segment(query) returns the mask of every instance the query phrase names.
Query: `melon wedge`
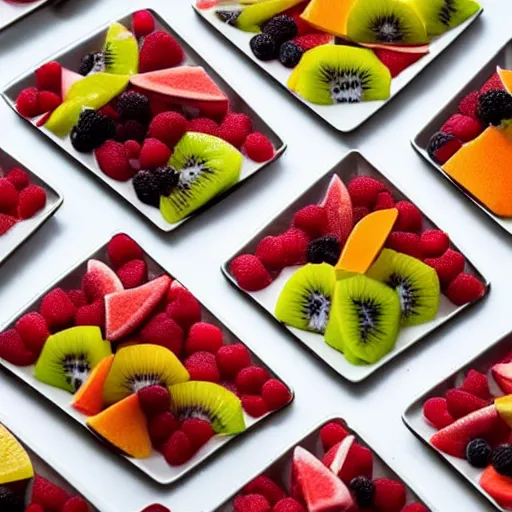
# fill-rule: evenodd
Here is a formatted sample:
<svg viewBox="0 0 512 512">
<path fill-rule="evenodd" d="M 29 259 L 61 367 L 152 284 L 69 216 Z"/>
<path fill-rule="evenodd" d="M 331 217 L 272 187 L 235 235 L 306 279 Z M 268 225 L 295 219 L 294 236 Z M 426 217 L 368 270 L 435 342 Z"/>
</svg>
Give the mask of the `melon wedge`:
<svg viewBox="0 0 512 512">
<path fill-rule="evenodd" d="M 344 512 L 349 510 L 355 505 L 348 489 L 342 481 L 327 468 L 324 464 L 308 451 L 299 446 L 294 449 L 293 460 L 293 469 L 305 500 L 309 512 L 325 512 L 329 510 L 335 510 L 338 512 Z"/>
<path fill-rule="evenodd" d="M 507 477 L 498 473 L 491 464 L 484 471 L 480 479 L 480 485 L 500 506 L 508 509 L 512 507 L 512 478 Z"/>
<path fill-rule="evenodd" d="M 353 227 L 353 213 L 351 199 L 347 189 L 339 176 L 335 174 L 331 179 L 325 196 L 320 205 L 326 209 L 328 222 L 328 233 L 334 235 L 340 242 L 342 246 L 347 239 Z"/>
<path fill-rule="evenodd" d="M 379 49 L 397 52 L 402 53 L 410 53 L 425 54 L 429 53 L 430 44 L 416 45 L 393 45 L 373 43 L 361 43 L 361 46 L 366 47 L 372 49 Z"/>
<path fill-rule="evenodd" d="M 342 440 L 339 445 L 337 449 L 332 462 L 329 467 L 329 468 L 335 475 L 339 474 L 347 458 L 350 449 L 355 441 L 355 437 L 353 435 L 349 435 Z"/>
<path fill-rule="evenodd" d="M 512 363 L 499 363 L 494 365 L 491 370 L 494 379 L 504 393 L 508 394 L 512 394 Z"/>
<path fill-rule="evenodd" d="M 74 83 L 84 78 L 85 77 L 73 71 L 66 68 L 62 67 L 61 82 L 61 97 L 65 100 L 69 90 Z"/>
<path fill-rule="evenodd" d="M 134 330 L 144 321 L 167 292 L 171 280 L 168 275 L 163 275 L 139 287 L 121 291 L 106 295 L 105 299 L 106 307 L 106 335 L 108 339 L 112 341 L 117 340 L 130 333 Z"/>
<path fill-rule="evenodd" d="M 227 101 L 227 97 L 201 66 L 181 66 L 177 67 L 134 75 L 130 78 L 131 84 L 142 89 L 173 97 L 205 101 Z"/>
<path fill-rule="evenodd" d="M 98 260 L 90 259 L 87 264 L 87 276 L 88 286 L 94 288 L 93 292 L 99 296 L 104 296 L 111 293 L 122 291 L 124 288 L 117 274 L 106 264 Z"/>
<path fill-rule="evenodd" d="M 339 260 L 335 267 L 338 278 L 342 278 L 354 273 L 365 274 L 382 249 L 389 235 L 398 216 L 398 211 L 395 207 L 391 209 L 381 210 L 369 214 L 359 221 L 352 231 L 346 243 Z"/>
<path fill-rule="evenodd" d="M 500 397 L 495 399 L 495 403 L 496 409 L 501 417 L 507 424 L 509 427 L 512 426 L 512 395 L 508 395 Z"/>
<path fill-rule="evenodd" d="M 503 69 L 498 66 L 497 67 L 497 72 L 506 90 L 510 93 L 511 93 L 512 89 L 512 70 Z"/>
<path fill-rule="evenodd" d="M 84 384 L 79 389 L 75 395 L 72 402 L 72 406 L 79 411 L 88 416 L 99 414 L 103 408 L 103 388 L 108 374 L 114 360 L 115 355 L 109 355 L 102 360 L 93 370 Z"/>
<path fill-rule="evenodd" d="M 346 34 L 347 21 L 350 10 L 355 2 L 355 0 L 311 0 L 300 17 L 316 28 L 328 33 L 335 35 L 342 36 Z"/>
<path fill-rule="evenodd" d="M 33 477 L 34 473 L 31 461 L 26 451 L 14 436 L 2 425 L 0 425 L 0 485 L 2 485 L 28 479 Z"/>
<path fill-rule="evenodd" d="M 87 425 L 97 434 L 125 453 L 135 458 L 147 458 L 151 455 L 152 449 L 145 416 L 140 406 L 137 394 L 133 394 L 123 400 L 111 406 L 104 411 L 92 417 L 88 418 Z"/>
</svg>

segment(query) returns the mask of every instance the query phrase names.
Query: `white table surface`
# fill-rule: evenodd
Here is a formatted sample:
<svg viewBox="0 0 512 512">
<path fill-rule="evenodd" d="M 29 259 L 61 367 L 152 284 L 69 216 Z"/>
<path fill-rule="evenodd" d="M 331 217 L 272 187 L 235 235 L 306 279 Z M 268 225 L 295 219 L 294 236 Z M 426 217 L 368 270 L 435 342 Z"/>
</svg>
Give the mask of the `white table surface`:
<svg viewBox="0 0 512 512">
<path fill-rule="evenodd" d="M 479 21 L 390 104 L 353 135 L 342 136 L 330 130 L 274 84 L 264 79 L 243 57 L 200 22 L 186 0 L 70 0 L 56 8 L 45 8 L 0 34 L 0 87 L 51 53 L 129 9 L 153 7 L 180 30 L 191 43 L 238 88 L 251 98 L 252 104 L 289 145 L 283 158 L 208 212 L 191 221 L 173 235 L 158 233 L 139 214 L 78 165 L 67 159 L 0 101 L 0 144 L 53 182 L 64 195 L 64 204 L 57 214 L 0 269 L 0 324 L 8 320 L 38 292 L 118 229 L 130 233 L 202 300 L 231 324 L 296 391 L 296 402 L 283 413 L 228 448 L 181 483 L 170 488 L 156 486 L 112 454 L 30 390 L 0 371 L 0 414 L 7 416 L 24 437 L 63 471 L 82 483 L 83 490 L 99 497 L 109 505 L 105 512 L 136 512 L 151 502 L 162 502 L 174 512 L 208 512 L 326 415 L 341 415 L 357 428 L 383 457 L 407 477 L 437 511 L 489 512 L 494 508 L 458 478 L 405 428 L 400 414 L 415 397 L 512 328 L 511 302 L 512 274 L 512 239 L 414 153 L 409 140 L 425 123 L 509 38 L 512 4 L 507 0 L 482 0 L 486 11 Z M 363 385 L 348 385 L 298 345 L 272 321 L 241 298 L 220 273 L 219 266 L 258 227 L 341 158 L 349 148 L 357 148 L 400 184 L 410 197 L 463 248 L 492 284 L 490 297 L 469 314 L 386 366 Z"/>
</svg>

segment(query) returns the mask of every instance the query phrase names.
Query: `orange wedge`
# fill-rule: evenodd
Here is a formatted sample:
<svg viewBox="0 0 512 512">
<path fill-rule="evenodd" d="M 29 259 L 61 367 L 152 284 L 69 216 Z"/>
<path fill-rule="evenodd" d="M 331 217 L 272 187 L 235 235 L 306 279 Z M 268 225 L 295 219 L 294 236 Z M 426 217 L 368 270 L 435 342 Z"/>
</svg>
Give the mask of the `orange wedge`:
<svg viewBox="0 0 512 512">
<path fill-rule="evenodd" d="M 345 35 L 348 16 L 355 0 L 311 0 L 306 8 L 300 17 L 316 28 L 328 33 L 340 36 Z"/>
<path fill-rule="evenodd" d="M 445 172 L 493 212 L 499 216 L 512 217 L 512 132 L 511 128 L 503 130 L 492 126 L 486 129 L 480 136 L 465 145 L 442 166 Z"/>
<path fill-rule="evenodd" d="M 335 267 L 336 273 L 338 278 L 346 277 L 349 273 L 365 274 L 382 249 L 389 235 L 398 216 L 398 210 L 395 208 L 389 209 L 376 211 L 366 216 L 358 222 L 352 231 L 345 245 L 339 260 Z"/>
<path fill-rule="evenodd" d="M 93 369 L 85 383 L 79 389 L 75 395 L 72 402 L 72 406 L 79 411 L 88 416 L 92 416 L 101 412 L 103 408 L 103 389 L 105 381 L 112 365 L 114 359 L 114 355 L 109 355 L 101 360 L 99 364 Z"/>
<path fill-rule="evenodd" d="M 497 72 L 506 90 L 510 93 L 511 93 L 512 89 L 512 70 L 503 69 L 498 66 L 497 68 Z"/>
<path fill-rule="evenodd" d="M 4 426 L 0 425 L 0 485 L 6 484 L 28 479 L 33 477 L 34 473 L 31 461 L 26 451 L 18 441 Z"/>
</svg>

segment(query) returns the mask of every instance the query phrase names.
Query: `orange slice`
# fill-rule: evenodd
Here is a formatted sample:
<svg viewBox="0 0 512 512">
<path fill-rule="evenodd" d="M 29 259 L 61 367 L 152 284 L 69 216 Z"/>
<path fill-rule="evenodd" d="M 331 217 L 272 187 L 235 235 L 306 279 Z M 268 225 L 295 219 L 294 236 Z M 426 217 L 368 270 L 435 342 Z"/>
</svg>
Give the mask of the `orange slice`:
<svg viewBox="0 0 512 512">
<path fill-rule="evenodd" d="M 29 457 L 25 450 L 15 437 L 4 427 L 0 424 L 0 485 L 28 479 L 33 477 L 34 473 L 32 465 Z"/>
<path fill-rule="evenodd" d="M 140 406 L 137 394 L 133 394 L 109 407 L 101 413 L 87 419 L 88 426 L 96 433 L 127 454 L 135 458 L 146 458 L 150 456 L 152 451 L 151 443 L 147 428 L 146 418 Z"/>
<path fill-rule="evenodd" d="M 316 28 L 328 33 L 341 36 L 345 35 L 348 16 L 351 8 L 356 0 L 311 0 L 306 8 L 300 17 Z"/>
<path fill-rule="evenodd" d="M 498 66 L 497 68 L 497 72 L 506 90 L 510 93 L 512 90 L 512 70 L 503 69 Z"/>
<path fill-rule="evenodd" d="M 345 276 L 349 273 L 357 273 L 364 274 L 371 265 L 382 249 L 393 227 L 398 215 L 398 210 L 395 208 L 376 211 L 366 216 L 358 222 L 352 231 L 345 245 L 339 260 L 335 267 L 336 273 L 338 278 Z"/>
<path fill-rule="evenodd" d="M 109 355 L 101 360 L 101 361 L 93 370 L 84 384 L 79 389 L 75 395 L 72 402 L 72 406 L 79 411 L 88 416 L 92 416 L 101 412 L 103 408 L 103 389 L 105 381 L 112 365 L 114 359 L 114 355 Z"/>
<path fill-rule="evenodd" d="M 442 166 L 445 172 L 493 212 L 499 216 L 512 217 L 512 133 L 511 129 L 505 130 L 490 126 L 480 136 L 465 145 Z"/>
</svg>

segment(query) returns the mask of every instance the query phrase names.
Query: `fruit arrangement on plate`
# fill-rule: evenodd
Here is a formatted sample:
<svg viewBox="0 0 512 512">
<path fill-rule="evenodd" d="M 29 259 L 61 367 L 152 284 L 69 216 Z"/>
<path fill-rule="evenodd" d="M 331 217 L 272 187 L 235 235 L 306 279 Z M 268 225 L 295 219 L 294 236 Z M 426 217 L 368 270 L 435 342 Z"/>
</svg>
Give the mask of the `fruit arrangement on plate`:
<svg viewBox="0 0 512 512">
<path fill-rule="evenodd" d="M 0 511 L 5 512 L 90 512 L 92 508 L 83 497 L 71 493 L 66 489 L 35 471 L 36 465 L 40 460 L 31 456 L 22 444 L 5 426 L 0 423 L 0 451 L 2 455 L 0 459 Z"/>
<path fill-rule="evenodd" d="M 391 80 L 427 54 L 432 40 L 464 22 L 480 10 L 480 6 L 473 0 L 458 0 L 454 2 L 418 0 L 241 0 L 237 2 L 218 0 L 197 0 L 197 9 L 213 10 L 218 19 L 233 27 L 248 34 L 250 48 L 256 59 L 263 61 L 279 61 L 282 66 L 293 69 L 287 80 L 287 87 L 308 102 L 320 105 L 328 105 L 366 101 L 385 100 L 391 96 Z"/>
<path fill-rule="evenodd" d="M 64 288 L 60 285 L 47 292 L 35 306 L 16 320 L 11 327 L 0 334 L 0 357 L 11 364 L 10 368 L 26 367 L 33 386 L 45 395 L 57 396 L 62 404 L 95 433 L 127 456 L 142 459 L 158 456 L 154 450 L 158 450 L 170 466 L 181 466 L 194 458 L 203 458 L 220 445 L 223 439 L 241 433 L 258 419 L 290 403 L 292 396 L 291 390 L 255 359 L 247 347 L 220 326 L 187 289 L 159 269 L 152 269 L 140 246 L 124 233 L 113 237 L 106 247 L 106 262 L 94 257 L 74 273 L 72 280 L 79 288 Z"/>
<path fill-rule="evenodd" d="M 331 420 L 299 443 L 274 463 L 263 473 L 247 484 L 227 505 L 220 508 L 218 512 L 312 512 L 332 510 L 339 512 L 365 511 L 384 512 L 429 512 L 428 508 L 417 499 L 388 467 L 365 445 L 359 441 L 354 433 L 348 430 L 344 420 Z"/>
<path fill-rule="evenodd" d="M 479 90 L 472 91 L 463 98 L 458 107 L 458 113 L 451 116 L 431 138 L 427 149 L 429 157 L 442 168 L 445 173 L 468 192 L 473 197 L 499 217 L 512 218 L 512 205 L 509 198 L 512 193 L 512 180 L 508 171 L 512 152 L 512 132 L 510 127 L 512 123 L 512 71 L 498 67 L 496 72 L 489 78 Z"/>
<path fill-rule="evenodd" d="M 47 62 L 36 69 L 32 79 L 34 86 L 22 88 L 17 95 L 14 105 L 18 112 L 75 152 L 87 155 L 93 165 L 114 182 L 129 182 L 132 187 L 122 190 L 134 200 L 159 210 L 167 224 L 177 224 L 217 196 L 234 186 L 253 168 L 275 159 L 277 152 L 268 137 L 253 127 L 253 119 L 245 113 L 235 111 L 226 94 L 203 67 L 194 64 L 178 40 L 165 30 L 158 28 L 151 11 L 138 11 L 133 16 L 130 29 L 118 22 L 112 23 L 106 32 L 102 47 L 92 48 L 90 44 L 75 69 L 70 69 L 55 61 Z"/>
<path fill-rule="evenodd" d="M 263 230 L 268 236 L 259 235 L 250 243 L 251 253 L 239 254 L 229 262 L 229 272 L 240 288 L 247 291 L 279 320 L 291 328 L 292 332 L 311 348 L 317 347 L 322 338 L 333 350 L 318 352 L 323 358 L 336 359 L 342 354 L 351 365 L 375 364 L 394 349 L 397 342 L 407 331 L 418 334 L 414 329 L 421 324 L 434 325 L 442 316 L 485 295 L 486 285 L 470 271 L 463 255 L 450 245 L 449 237 L 444 231 L 430 228 L 420 210 L 409 201 L 401 199 L 391 186 L 369 175 L 358 175 L 345 181 L 334 171 L 322 181 L 327 187 L 315 186 L 315 194 L 306 196 L 317 201 L 309 204 L 301 198 L 283 215 L 274 221 L 275 226 L 285 230 L 279 232 L 274 228 Z M 303 338 L 301 332 L 311 332 L 315 337 Z"/>
</svg>

